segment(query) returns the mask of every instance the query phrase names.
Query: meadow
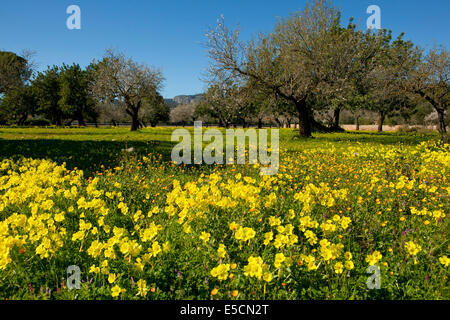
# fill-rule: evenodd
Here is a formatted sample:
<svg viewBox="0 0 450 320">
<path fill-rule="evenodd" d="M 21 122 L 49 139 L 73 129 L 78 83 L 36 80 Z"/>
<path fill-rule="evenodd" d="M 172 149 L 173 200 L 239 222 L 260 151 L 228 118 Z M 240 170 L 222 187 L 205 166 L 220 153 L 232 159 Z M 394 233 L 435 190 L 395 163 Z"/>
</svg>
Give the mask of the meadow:
<svg viewBox="0 0 450 320">
<path fill-rule="evenodd" d="M 449 269 L 450 145 L 440 141 L 437 134 L 352 132 L 338 133 L 315 133 L 312 139 L 299 138 L 293 129 L 280 129 L 280 168 L 276 176 L 260 176 L 258 165 L 174 165 L 169 159 L 174 144 L 170 139 L 173 128 L 146 128 L 134 133 L 125 128 L 0 128 L 0 299 L 358 299 L 449 299 Z M 82 281 L 80 289 L 67 289 L 67 268 L 72 265 L 80 267 Z M 370 265 L 379 268 L 380 289 L 367 286 Z M 134 152 L 123 152 L 132 147 Z"/>
</svg>

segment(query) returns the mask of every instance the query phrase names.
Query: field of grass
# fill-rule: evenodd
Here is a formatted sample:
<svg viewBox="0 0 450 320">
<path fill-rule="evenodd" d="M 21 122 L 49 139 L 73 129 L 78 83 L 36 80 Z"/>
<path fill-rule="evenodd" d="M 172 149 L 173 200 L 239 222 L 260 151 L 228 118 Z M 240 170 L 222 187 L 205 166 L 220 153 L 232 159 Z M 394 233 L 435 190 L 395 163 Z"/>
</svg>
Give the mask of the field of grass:
<svg viewBox="0 0 450 320">
<path fill-rule="evenodd" d="M 354 132 L 314 135 L 314 139 L 300 139 L 294 129 L 281 129 L 280 134 L 280 168 L 276 176 L 261 176 L 256 165 L 176 165 L 170 162 L 172 128 L 150 128 L 131 133 L 127 128 L 0 128 L 0 299 L 322 299 L 449 299 L 449 268 L 450 146 L 439 141 L 437 135 L 413 133 L 384 133 Z M 79 267 L 82 279 L 81 288 L 70 290 L 66 287 L 67 269 L 71 264 Z M 367 285 L 376 276 L 366 272 L 370 265 L 379 270 L 380 290 Z M 132 147 L 136 150 L 130 153 L 121 151 Z"/>
</svg>

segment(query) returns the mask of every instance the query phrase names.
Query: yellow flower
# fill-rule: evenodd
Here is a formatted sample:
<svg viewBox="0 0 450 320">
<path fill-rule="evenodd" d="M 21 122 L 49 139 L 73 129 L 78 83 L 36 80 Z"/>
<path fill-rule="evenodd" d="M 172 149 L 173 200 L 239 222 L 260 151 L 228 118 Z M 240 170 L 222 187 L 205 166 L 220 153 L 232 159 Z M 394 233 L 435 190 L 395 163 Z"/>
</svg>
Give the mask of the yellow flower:
<svg viewBox="0 0 450 320">
<path fill-rule="evenodd" d="M 219 258 L 224 258 L 226 255 L 226 248 L 224 244 L 219 244 L 219 247 L 217 251 L 219 255 Z"/>
<path fill-rule="evenodd" d="M 208 242 L 211 236 L 211 234 L 206 232 L 202 232 L 200 236 L 198 237 L 206 243 L 207 242 Z"/>
<path fill-rule="evenodd" d="M 54 220 L 58 222 L 60 222 L 64 220 L 64 214 L 62 213 L 58 213 L 60 214 L 56 214 L 54 217 Z"/>
<path fill-rule="evenodd" d="M 440 263 L 446 267 L 448 267 L 450 263 L 450 258 L 447 257 L 447 256 L 443 256 L 439 258 Z"/>
<path fill-rule="evenodd" d="M 137 281 L 138 291 L 138 295 L 141 296 L 146 296 L 149 289 L 148 290 L 146 281 L 141 279 Z"/>
<path fill-rule="evenodd" d="M 281 267 L 282 263 L 286 260 L 286 258 L 283 253 L 277 253 L 275 257 L 274 265 L 277 269 Z"/>
<path fill-rule="evenodd" d="M 349 260 L 347 261 L 346 261 L 344 265 L 346 269 L 351 270 L 354 268 L 354 264 L 353 261 Z"/>
<path fill-rule="evenodd" d="M 239 226 L 235 233 L 235 237 L 237 240 L 246 241 L 247 241 L 255 237 L 256 233 L 252 228 L 245 227 Z"/>
<path fill-rule="evenodd" d="M 163 251 L 166 252 L 170 250 L 170 245 L 168 241 L 166 241 L 163 245 Z"/>
<path fill-rule="evenodd" d="M 135 264 L 134 264 L 137 269 L 141 271 L 143 271 L 145 265 L 144 264 L 141 258 L 137 258 Z"/>
<path fill-rule="evenodd" d="M 414 256 L 421 251 L 422 247 L 414 242 L 412 241 L 408 241 L 410 242 L 406 242 L 404 246 L 407 250 L 409 254 L 410 255 Z"/>
<path fill-rule="evenodd" d="M 351 260 L 352 259 L 352 255 L 351 252 L 347 252 L 344 254 L 344 258 L 347 260 Z"/>
<path fill-rule="evenodd" d="M 211 291 L 211 295 L 217 295 L 218 291 L 218 290 L 219 289 L 215 288 Z"/>
<path fill-rule="evenodd" d="M 157 240 L 152 243 L 152 247 L 148 249 L 148 250 L 151 255 L 151 256 L 156 257 L 160 252 L 161 254 L 162 249 Z"/>
<path fill-rule="evenodd" d="M 264 239 L 264 245 L 268 245 L 269 244 L 272 239 L 273 241 L 273 232 L 267 232 L 266 234 L 265 232 Z"/>
<path fill-rule="evenodd" d="M 371 265 L 376 265 L 382 258 L 382 254 L 378 251 L 374 251 L 373 253 L 368 255 L 366 258 L 366 262 L 370 263 L 368 264 Z"/>
<path fill-rule="evenodd" d="M 216 267 L 211 270 L 211 274 L 213 277 L 217 277 L 220 281 L 225 280 L 228 278 L 228 272 L 230 269 L 230 265 L 228 264 L 220 264 L 220 265 Z"/>
<path fill-rule="evenodd" d="M 122 213 L 122 214 L 126 215 L 127 214 L 129 209 L 128 210 L 128 206 L 125 203 L 121 202 L 120 202 L 118 206 L 118 209 L 120 209 Z"/>
<path fill-rule="evenodd" d="M 281 220 L 279 218 L 272 216 L 269 217 L 269 222 L 270 226 L 279 226 L 281 224 Z"/>
<path fill-rule="evenodd" d="M 116 285 L 111 289 L 111 293 L 112 297 L 118 297 L 121 293 L 125 293 L 126 291 L 126 289 L 121 288 L 117 285 Z"/>
<path fill-rule="evenodd" d="M 271 281 L 273 277 L 271 273 L 264 273 L 263 278 L 264 281 L 269 282 Z"/>
<path fill-rule="evenodd" d="M 110 273 L 108 276 L 108 282 L 112 284 L 113 283 L 114 283 L 116 279 L 116 275 L 114 273 Z"/>
<path fill-rule="evenodd" d="M 334 266 L 334 269 L 335 273 L 340 274 L 343 272 L 343 268 L 344 268 L 343 264 L 341 262 L 337 262 Z"/>
<path fill-rule="evenodd" d="M 254 257 L 252 256 L 248 258 L 248 263 L 249 264 L 244 267 L 244 275 L 252 277 L 255 277 L 259 279 L 262 277 L 263 273 L 263 261 L 261 257 Z"/>
<path fill-rule="evenodd" d="M 237 297 L 239 293 L 238 290 L 233 290 L 231 294 L 232 294 L 233 297 Z"/>
<path fill-rule="evenodd" d="M 288 218 L 290 219 L 294 219 L 295 217 L 295 211 L 293 209 L 289 209 L 288 212 L 289 213 Z"/>
<path fill-rule="evenodd" d="M 229 224 L 229 226 L 230 230 L 234 231 L 235 230 L 240 226 L 234 221 L 233 222 Z"/>
<path fill-rule="evenodd" d="M 89 273 L 98 273 L 100 272 L 100 268 L 94 265 L 93 264 L 90 268 Z"/>
</svg>

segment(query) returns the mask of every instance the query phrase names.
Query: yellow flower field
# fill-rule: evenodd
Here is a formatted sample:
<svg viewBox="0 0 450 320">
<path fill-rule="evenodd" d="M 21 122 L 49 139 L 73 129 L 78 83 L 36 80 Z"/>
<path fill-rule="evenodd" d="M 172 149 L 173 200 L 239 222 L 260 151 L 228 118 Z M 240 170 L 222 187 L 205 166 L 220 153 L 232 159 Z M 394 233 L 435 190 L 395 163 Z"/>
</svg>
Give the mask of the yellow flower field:
<svg viewBox="0 0 450 320">
<path fill-rule="evenodd" d="M 42 159 L 3 160 L 0 164 L 0 298 L 79 299 L 426 299 L 449 299 L 449 263 L 450 145 L 429 141 L 417 145 L 357 143 L 339 149 L 331 142 L 318 147 L 296 151 L 281 150 L 281 166 L 276 176 L 261 176 L 257 165 L 214 166 L 198 169 L 166 163 L 156 155 L 131 158 L 121 166 L 101 171 L 89 178 L 79 169 L 69 170 L 53 161 Z M 82 281 L 80 289 L 67 289 L 67 268 L 72 265 L 80 267 Z M 370 289 L 367 283 L 372 275 L 366 271 L 370 265 L 380 269 L 381 289 Z"/>
</svg>

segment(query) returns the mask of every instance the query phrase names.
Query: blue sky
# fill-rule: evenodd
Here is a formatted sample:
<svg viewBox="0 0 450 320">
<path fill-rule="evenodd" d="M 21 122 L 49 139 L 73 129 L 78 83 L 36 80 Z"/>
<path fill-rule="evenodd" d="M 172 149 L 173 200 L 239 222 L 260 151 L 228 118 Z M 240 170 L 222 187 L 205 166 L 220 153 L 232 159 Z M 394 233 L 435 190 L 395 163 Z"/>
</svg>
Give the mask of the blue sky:
<svg viewBox="0 0 450 320">
<path fill-rule="evenodd" d="M 206 49 L 202 46 L 208 26 L 215 26 L 218 17 L 223 14 L 228 24 L 232 26 L 239 22 L 243 37 L 247 38 L 260 31 L 270 31 L 278 17 L 285 17 L 295 10 L 303 8 L 306 0 L 279 0 L 275 1 L 253 0 L 104 0 L 2 0 L 0 6 L 0 49 L 19 53 L 26 48 L 36 52 L 35 59 L 41 71 L 49 65 L 76 62 L 85 67 L 94 58 L 101 59 L 106 48 L 113 48 L 124 52 L 135 60 L 161 68 L 166 78 L 163 94 L 167 99 L 180 94 L 192 94 L 199 93 L 205 88 L 200 78 L 208 64 Z M 343 22 L 347 22 L 350 15 L 364 28 L 369 14 L 365 13 L 368 5 L 378 5 L 381 9 L 381 27 L 391 29 L 395 35 L 405 31 L 406 38 L 423 47 L 429 48 L 436 44 L 444 44 L 448 49 L 450 41 L 448 23 L 450 19 L 450 0 L 335 0 L 334 4 L 342 10 Z M 66 21 L 69 16 L 66 12 L 67 7 L 74 4 L 81 8 L 81 30 L 67 30 Z"/>
</svg>

